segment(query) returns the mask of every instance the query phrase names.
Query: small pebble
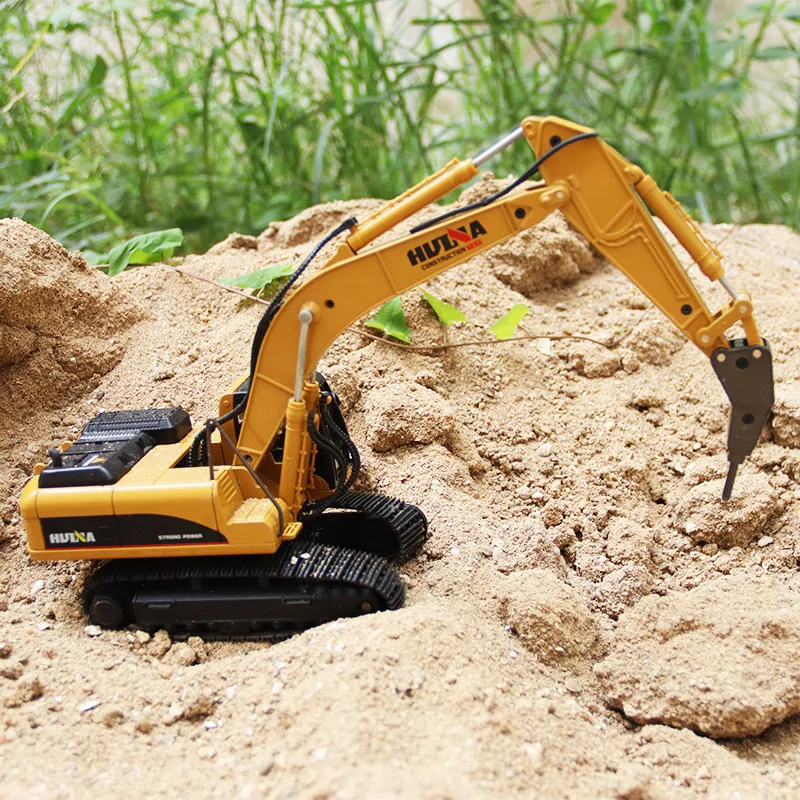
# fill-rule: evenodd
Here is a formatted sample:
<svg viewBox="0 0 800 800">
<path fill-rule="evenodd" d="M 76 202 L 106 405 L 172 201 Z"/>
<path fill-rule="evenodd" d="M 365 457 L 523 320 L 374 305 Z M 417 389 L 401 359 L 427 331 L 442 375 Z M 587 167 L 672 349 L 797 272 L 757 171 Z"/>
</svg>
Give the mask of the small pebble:
<svg viewBox="0 0 800 800">
<path fill-rule="evenodd" d="M 184 707 L 174 701 L 169 707 L 164 719 L 164 724 L 168 726 L 174 724 L 184 717 L 185 711 Z"/>
<path fill-rule="evenodd" d="M 765 535 L 761 537 L 758 541 L 758 546 L 762 548 L 768 546 L 774 542 L 773 538 Z"/>
<path fill-rule="evenodd" d="M 535 743 L 524 743 L 521 748 L 523 752 L 534 766 L 538 766 L 542 763 L 543 747 L 541 743 L 537 742 Z"/>
<path fill-rule="evenodd" d="M 92 696 L 86 701 L 77 708 L 80 713 L 85 713 L 94 709 L 101 705 L 101 701 L 96 697 Z"/>
<path fill-rule="evenodd" d="M 84 629 L 84 631 L 88 636 L 93 638 L 101 636 L 103 633 L 103 629 L 96 625 L 87 625 Z"/>
<path fill-rule="evenodd" d="M 274 759 L 268 757 L 263 761 L 259 770 L 259 774 L 262 776 L 267 776 L 272 770 L 275 764 Z"/>
<path fill-rule="evenodd" d="M 30 593 L 31 595 L 35 595 L 42 591 L 45 587 L 45 581 L 41 579 L 34 582 L 31 586 Z"/>
<path fill-rule="evenodd" d="M 553 450 L 553 445 L 549 442 L 545 442 L 538 447 L 537 451 L 537 455 L 541 457 L 547 457 L 551 455 Z"/>
<path fill-rule="evenodd" d="M 16 681 L 24 674 L 24 667 L 22 663 L 18 661 L 12 661 L 0 667 L 0 677 Z"/>
</svg>

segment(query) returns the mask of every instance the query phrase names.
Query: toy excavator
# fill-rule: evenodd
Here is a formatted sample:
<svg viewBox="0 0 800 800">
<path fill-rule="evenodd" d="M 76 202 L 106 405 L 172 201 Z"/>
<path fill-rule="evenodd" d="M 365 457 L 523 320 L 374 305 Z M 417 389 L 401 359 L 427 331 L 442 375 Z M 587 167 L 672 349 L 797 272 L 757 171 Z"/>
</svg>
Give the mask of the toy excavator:
<svg viewBox="0 0 800 800">
<path fill-rule="evenodd" d="M 194 427 L 181 408 L 103 412 L 87 423 L 77 440 L 50 450 L 50 464 L 38 464 L 19 501 L 33 559 L 109 559 L 88 579 L 83 598 L 90 621 L 113 629 L 133 623 L 150 630 L 162 627 L 179 637 L 198 633 L 208 637 L 279 637 L 333 619 L 401 606 L 405 586 L 391 561 L 409 558 L 425 540 L 428 522 L 418 507 L 380 495 L 350 491 L 361 465 L 334 393 L 315 365 L 337 337 L 371 309 L 534 225 L 557 210 L 633 282 L 708 357 L 732 404 L 728 441 L 730 468 L 722 498 L 729 499 L 737 468 L 754 449 L 773 403 L 772 352 L 753 319 L 751 299 L 725 279 L 719 253 L 669 194 L 586 127 L 551 116 L 525 118 L 520 127 L 471 160 L 453 161 L 363 220 L 347 219 L 317 245 L 271 302 L 254 332 L 250 371 L 221 397 L 218 416 Z M 377 237 L 478 174 L 478 166 L 523 136 L 539 158 L 518 180 L 492 196 L 437 217 L 389 243 L 368 247 Z M 650 212 L 660 217 L 710 280 L 719 282 L 731 297 L 721 309 L 711 312 L 654 223 Z M 336 252 L 314 276 L 293 288 L 307 266 L 328 242 L 346 233 Z M 726 332 L 739 323 L 746 338 L 727 339 Z M 528 182 L 538 172 L 544 183 Z"/>
</svg>

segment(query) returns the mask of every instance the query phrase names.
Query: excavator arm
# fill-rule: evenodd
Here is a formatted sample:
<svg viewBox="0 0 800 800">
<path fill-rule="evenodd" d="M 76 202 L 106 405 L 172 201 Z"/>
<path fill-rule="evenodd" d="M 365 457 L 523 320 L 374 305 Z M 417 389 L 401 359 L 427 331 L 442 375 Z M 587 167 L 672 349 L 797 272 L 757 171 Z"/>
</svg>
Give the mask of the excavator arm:
<svg viewBox="0 0 800 800">
<path fill-rule="evenodd" d="M 276 312 L 260 344 L 237 444 L 238 452 L 258 470 L 285 421 L 286 431 L 280 497 L 296 509 L 302 501 L 310 447 L 306 440 L 305 419 L 317 400 L 311 380 L 317 363 L 335 339 L 369 310 L 533 226 L 557 210 L 636 285 L 710 360 L 732 404 L 728 443 L 730 470 L 723 497 L 729 499 L 737 467 L 754 449 L 773 402 L 771 353 L 753 318 L 750 296 L 735 290 L 724 276 L 719 253 L 670 195 L 661 191 L 650 177 L 599 138 L 593 130 L 555 117 L 528 117 L 517 130 L 477 158 L 452 163 L 353 227 L 346 241 L 325 267 L 294 291 Z M 523 184 L 488 203 L 469 206 L 459 213 L 451 212 L 386 244 L 369 246 L 377 237 L 476 174 L 480 163 L 523 135 L 539 157 L 537 164 L 545 185 Z M 719 280 L 731 297 L 719 310 L 711 311 L 655 224 L 651 212 L 659 216 L 709 279 Z M 728 340 L 725 332 L 740 322 L 746 338 Z"/>
</svg>

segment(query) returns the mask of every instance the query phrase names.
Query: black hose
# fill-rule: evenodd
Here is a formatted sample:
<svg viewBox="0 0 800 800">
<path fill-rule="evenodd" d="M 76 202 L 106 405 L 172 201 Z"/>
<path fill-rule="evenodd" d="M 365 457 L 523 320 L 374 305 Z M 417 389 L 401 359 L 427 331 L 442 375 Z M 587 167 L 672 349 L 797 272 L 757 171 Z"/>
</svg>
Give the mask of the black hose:
<svg viewBox="0 0 800 800">
<path fill-rule="evenodd" d="M 331 506 L 339 499 L 346 490 L 347 479 L 348 459 L 344 452 L 337 447 L 331 440 L 322 435 L 314 423 L 315 412 L 311 411 L 308 415 L 307 422 L 307 429 L 310 437 L 319 450 L 328 453 L 333 459 L 337 468 L 337 474 L 333 493 L 317 501 L 307 501 L 301 510 L 300 518 L 305 519 L 315 516 Z"/>
<path fill-rule="evenodd" d="M 277 293 L 268 306 L 257 325 L 251 349 L 250 378 L 250 385 L 244 397 L 234 408 L 217 418 L 217 423 L 222 425 L 243 413 L 247 405 L 254 379 L 256 366 L 265 335 L 275 316 L 282 306 L 285 296 L 313 260 L 330 241 L 342 233 L 353 228 L 357 223 L 356 217 L 350 217 L 341 223 L 321 240 L 312 250 Z M 194 439 L 187 458 L 187 466 L 206 466 L 208 462 L 205 450 L 205 429 L 198 433 Z"/>
<path fill-rule="evenodd" d="M 345 491 L 351 488 L 360 473 L 361 463 L 360 454 L 355 443 L 346 431 L 339 427 L 334 420 L 330 407 L 323 397 L 322 410 L 322 415 L 325 421 L 326 426 L 332 430 L 338 440 L 344 447 L 350 473 L 344 484 L 343 489 Z"/>
</svg>

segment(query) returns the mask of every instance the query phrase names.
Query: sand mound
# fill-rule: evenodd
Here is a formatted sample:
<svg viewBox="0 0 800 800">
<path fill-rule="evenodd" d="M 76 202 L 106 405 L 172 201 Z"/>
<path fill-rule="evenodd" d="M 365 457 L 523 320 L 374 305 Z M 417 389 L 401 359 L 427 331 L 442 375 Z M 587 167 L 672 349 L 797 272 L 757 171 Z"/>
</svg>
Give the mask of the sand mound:
<svg viewBox="0 0 800 800">
<path fill-rule="evenodd" d="M 358 486 L 416 502 L 428 516 L 431 536 L 418 557 L 402 567 L 408 590 L 407 609 L 324 626 L 281 644 L 173 642 L 163 633 L 86 631 L 75 591 L 88 567 L 79 563 L 31 564 L 23 550 L 23 531 L 12 504 L 32 464 L 52 445 L 77 431 L 97 410 L 181 404 L 197 419 L 216 412 L 219 395 L 247 369 L 251 337 L 263 307 L 155 264 L 127 272 L 110 284 L 58 250 L 26 251 L 13 268 L 59 297 L 62 337 L 117 338 L 123 357 L 102 378 L 75 379 L 71 403 L 55 411 L 29 411 L 24 443 L 3 446 L 0 481 L 9 499 L 0 516 L 9 539 L 0 553 L 0 760 L 7 795 L 78 794 L 90 785 L 121 798 L 139 796 L 145 784 L 154 797 L 467 797 L 617 798 L 796 797 L 800 788 L 796 755 L 800 726 L 795 713 L 794 625 L 800 546 L 800 460 L 793 431 L 793 387 L 800 376 L 800 352 L 795 350 L 798 237 L 780 228 L 707 229 L 711 240 L 725 239 L 732 281 L 755 295 L 761 327 L 774 347 L 780 405 L 772 437 L 742 469 L 733 502 L 723 507 L 717 496 L 725 470 L 726 400 L 706 359 L 677 335 L 631 285 L 556 216 L 527 236 L 432 279 L 425 289 L 460 308 L 468 319 L 449 328 L 449 342 L 492 339 L 488 328 L 515 303 L 530 307 L 523 328 L 551 339 L 409 352 L 348 331 L 319 364 L 339 395 L 364 464 Z M 232 235 L 202 256 L 187 257 L 181 267 L 208 279 L 300 260 L 330 228 L 351 214 L 363 219 L 380 201 L 366 200 L 315 207 L 254 237 Z M 33 387 L 42 383 L 26 320 L 4 316 L 3 367 Z M 442 343 L 445 333 L 417 289 L 402 297 L 415 345 Z M 125 309 L 106 314 L 123 290 L 140 299 L 148 314 L 125 332 Z M 92 318 L 69 326 L 70 301 L 84 286 Z M 727 736 L 748 736 L 772 724 L 758 739 L 718 743 L 693 731 L 713 731 L 715 717 Z M 505 183 L 489 178 L 466 190 L 463 201 L 493 192 Z M 442 209 L 427 209 L 386 240 Z M 695 663 L 710 691 L 691 685 Z M 62 344 L 46 333 L 51 361 Z M 602 344 L 554 338 L 576 333 Z M 666 724 L 638 726 L 631 719 L 659 719 Z M 13 421 L 3 441 L 22 435 Z M 59 264 L 61 281 L 43 283 Z M 659 613 L 673 638 L 662 640 Z M 63 753 L 60 759 L 42 760 L 41 752 Z"/>
<path fill-rule="evenodd" d="M 12 435 L 15 427 L 25 423 L 32 410 L 61 407 L 77 396 L 96 386 L 100 378 L 121 359 L 123 348 L 117 336 L 142 315 L 119 286 L 113 286 L 103 274 L 88 267 L 80 253 L 70 254 L 43 232 L 18 219 L 0 220 L 0 376 L 6 389 L 0 396 L 0 410 Z"/>
</svg>

